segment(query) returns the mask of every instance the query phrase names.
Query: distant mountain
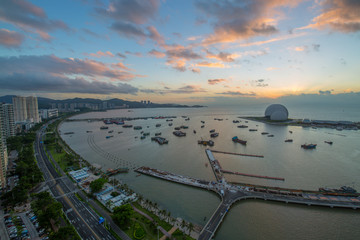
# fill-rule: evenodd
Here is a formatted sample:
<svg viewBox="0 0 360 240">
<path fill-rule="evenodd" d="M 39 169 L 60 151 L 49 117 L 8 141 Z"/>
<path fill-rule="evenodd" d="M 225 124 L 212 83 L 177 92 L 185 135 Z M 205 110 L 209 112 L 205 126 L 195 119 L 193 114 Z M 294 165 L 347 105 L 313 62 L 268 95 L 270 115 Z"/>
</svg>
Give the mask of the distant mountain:
<svg viewBox="0 0 360 240">
<path fill-rule="evenodd" d="M 61 100 L 56 100 L 48 98 L 38 97 L 38 103 L 39 109 L 45 108 L 51 108 L 53 103 L 57 104 L 61 103 L 62 104 L 70 104 L 74 103 L 79 104 L 90 104 L 102 106 L 105 101 L 110 108 L 114 108 L 126 105 L 130 108 L 178 108 L 199 107 L 203 107 L 205 106 L 197 105 L 192 106 L 184 105 L 167 103 L 169 104 L 161 104 L 155 103 L 145 104 L 141 102 L 133 101 L 128 101 L 116 98 L 108 100 L 95 99 L 91 98 L 77 98 Z M 12 103 L 12 99 L 15 95 L 0 96 L 0 102 Z"/>
</svg>

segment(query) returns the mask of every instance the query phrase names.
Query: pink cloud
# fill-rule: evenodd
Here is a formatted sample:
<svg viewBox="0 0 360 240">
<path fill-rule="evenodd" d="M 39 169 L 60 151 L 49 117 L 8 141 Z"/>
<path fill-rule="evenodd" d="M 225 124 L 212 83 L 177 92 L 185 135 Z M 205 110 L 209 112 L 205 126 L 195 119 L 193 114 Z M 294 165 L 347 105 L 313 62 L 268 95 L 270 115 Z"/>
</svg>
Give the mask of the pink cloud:
<svg viewBox="0 0 360 240">
<path fill-rule="evenodd" d="M 48 18 L 44 10 L 29 2 L 25 0 L 18 0 L 14 1 L 0 1 L 0 20 L 14 25 L 26 31 L 34 33 L 39 34 L 42 39 L 47 41 L 52 40 L 48 32 L 53 31 L 59 29 L 69 31 L 70 29 L 63 21 L 57 20 L 52 20 Z"/>
<path fill-rule="evenodd" d="M 99 51 L 95 53 L 84 54 L 86 55 L 99 58 L 104 57 L 114 57 L 114 54 L 109 51 L 103 52 L 101 51 Z"/>
<path fill-rule="evenodd" d="M 24 39 L 24 36 L 21 34 L 14 31 L 12 31 L 5 29 L 0 29 L 0 44 L 6 46 L 4 47 L 13 48 L 19 47 L 22 43 Z"/>
<path fill-rule="evenodd" d="M 313 23 L 307 26 L 302 28 L 313 28 L 323 30 L 321 29 L 329 28 L 333 30 L 342 32 L 347 33 L 360 31 L 360 2 L 357 0 L 327 0 L 319 2 L 319 3 L 322 8 L 322 13 L 318 16 L 313 19 Z"/>
<path fill-rule="evenodd" d="M 208 79 L 208 84 L 213 85 L 220 83 L 227 82 L 227 80 L 225 79 Z"/>
</svg>

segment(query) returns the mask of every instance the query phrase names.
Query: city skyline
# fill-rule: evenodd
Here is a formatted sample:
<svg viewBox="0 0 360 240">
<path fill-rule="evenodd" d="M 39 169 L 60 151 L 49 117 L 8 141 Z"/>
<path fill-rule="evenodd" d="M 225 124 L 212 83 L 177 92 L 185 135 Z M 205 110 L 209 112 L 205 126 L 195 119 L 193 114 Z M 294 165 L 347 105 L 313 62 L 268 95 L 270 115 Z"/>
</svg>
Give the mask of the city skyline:
<svg viewBox="0 0 360 240">
<path fill-rule="evenodd" d="M 360 4 L 356 1 L 345 0 L 301 1 L 283 1 L 279 0 L 261 1 L 125 1 L 63 1 L 59 2 L 13 1 L 0 2 L 0 95 L 33 95 L 58 99 L 78 97 L 88 97 L 105 99 L 118 98 L 135 101 L 147 99 L 153 102 L 228 104 L 240 101 L 247 102 L 293 100 L 300 101 L 312 99 L 330 102 L 340 101 L 353 103 L 360 99 L 360 87 L 357 77 L 360 73 L 358 66 L 360 53 L 358 46 L 360 41 Z"/>
</svg>

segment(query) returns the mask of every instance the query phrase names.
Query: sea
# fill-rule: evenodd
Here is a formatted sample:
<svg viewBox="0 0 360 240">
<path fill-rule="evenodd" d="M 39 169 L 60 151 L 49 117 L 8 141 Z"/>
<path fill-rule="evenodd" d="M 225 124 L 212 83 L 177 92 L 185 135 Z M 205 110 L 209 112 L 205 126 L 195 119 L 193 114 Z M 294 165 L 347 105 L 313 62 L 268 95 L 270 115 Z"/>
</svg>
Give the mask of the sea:
<svg viewBox="0 0 360 240">
<path fill-rule="evenodd" d="M 70 118 L 84 121 L 63 122 L 60 127 L 61 135 L 69 146 L 91 164 L 95 163 L 101 166 L 104 171 L 110 168 L 127 167 L 133 169 L 142 165 L 182 175 L 211 181 L 215 180 L 205 152 L 206 146 L 198 145 L 197 140 L 210 140 L 210 130 L 215 129 L 219 136 L 212 139 L 215 143 L 212 149 L 220 151 L 264 155 L 264 158 L 259 158 L 213 153 L 223 169 L 251 174 L 285 178 L 285 182 L 224 174 L 227 181 L 311 190 L 316 190 L 320 187 L 338 188 L 344 185 L 353 187 L 360 192 L 360 130 L 339 130 L 327 128 L 305 128 L 297 126 L 280 126 L 242 119 L 247 116 L 263 116 L 266 106 L 244 106 L 191 108 L 170 108 L 120 109 L 103 112 L 93 112 L 77 115 Z M 233 205 L 215 235 L 215 240 L 256 239 L 360 239 L 360 214 L 358 210 L 296 205 L 259 200 L 242 200 Z M 216 194 L 207 191 L 165 181 L 131 171 L 126 174 L 120 174 L 115 177 L 146 198 L 157 203 L 160 208 L 170 211 L 172 217 L 184 219 L 203 227 L 221 202 Z M 302 119 L 360 121 L 360 109 L 330 108 L 317 109 L 311 106 L 288 107 L 290 119 Z M 131 128 L 124 128 L 120 125 L 111 124 L 107 130 L 99 130 L 105 125 L 102 121 L 88 120 L 98 118 L 118 118 L 147 118 L 125 122 L 134 126 L 142 126 L 142 130 L 135 130 Z M 157 132 L 170 141 L 167 145 L 160 145 L 150 139 Z M 174 127 L 185 125 L 190 128 L 183 130 L 187 137 L 177 137 L 172 134 Z M 304 150 L 299 146 L 305 143 L 318 144 L 315 150 Z M 248 141 L 246 146 L 230 141 L 235 136 Z M 174 116 L 173 121 L 151 118 L 160 116 Z M 144 139 L 140 139 L 141 131 L 151 133 Z M 247 124 L 249 128 L 236 128 L 241 124 Z M 268 137 L 260 132 L 267 132 L 275 137 Z M 293 143 L 285 143 L 284 139 L 293 139 Z M 332 146 L 323 141 L 333 141 Z M 250 128 L 259 130 L 251 133 Z M 75 133 L 65 135 L 66 131 Z M 238 119 L 241 123 L 232 123 Z"/>
</svg>

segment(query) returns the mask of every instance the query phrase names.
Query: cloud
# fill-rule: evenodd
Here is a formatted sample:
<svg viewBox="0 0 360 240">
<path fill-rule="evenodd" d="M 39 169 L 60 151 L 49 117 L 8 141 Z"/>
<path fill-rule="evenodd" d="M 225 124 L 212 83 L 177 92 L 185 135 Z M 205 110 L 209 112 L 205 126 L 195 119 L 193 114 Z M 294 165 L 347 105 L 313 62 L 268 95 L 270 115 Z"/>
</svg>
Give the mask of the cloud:
<svg viewBox="0 0 360 240">
<path fill-rule="evenodd" d="M 194 93 L 205 92 L 207 91 L 199 86 L 193 85 L 185 85 L 187 86 L 176 88 L 178 89 L 171 89 L 167 87 L 164 87 L 165 90 L 161 89 L 144 89 L 140 90 L 141 92 L 159 94 L 163 94 L 161 95 L 168 94 L 189 94 Z"/>
<path fill-rule="evenodd" d="M 201 67 L 219 68 L 225 68 L 225 65 L 224 64 L 219 62 L 215 63 L 214 63 L 203 61 L 204 62 L 200 62 L 196 64 L 196 66 Z"/>
<path fill-rule="evenodd" d="M 298 1 L 292 1 L 270 0 L 265 1 L 261 0 L 245 1 L 227 1 L 205 0 L 200 0 L 194 5 L 209 18 L 215 18 L 214 29 L 214 33 L 208 36 L 203 42 L 205 44 L 211 44 L 229 42 L 233 42 L 259 36 L 267 36 L 278 32 L 276 25 L 277 20 L 272 17 L 279 14 L 278 7 L 292 7 L 296 5 Z"/>
<path fill-rule="evenodd" d="M 15 48 L 19 47 L 22 43 L 24 39 L 24 36 L 21 34 L 14 31 L 12 31 L 5 29 L 0 29 L 0 44 L 6 47 L 11 48 Z"/>
<path fill-rule="evenodd" d="M 154 49 L 153 49 L 147 53 L 149 53 L 149 54 L 158 58 L 162 58 L 166 56 L 166 54 L 162 52 L 158 51 Z"/>
<path fill-rule="evenodd" d="M 273 67 L 269 67 L 265 69 L 268 71 L 278 70 L 277 69 L 279 68 Z"/>
<path fill-rule="evenodd" d="M 132 70 L 130 69 L 123 64 L 122 62 L 119 62 L 115 64 L 110 65 L 114 68 L 118 68 L 123 69 L 128 71 Z"/>
<path fill-rule="evenodd" d="M 164 45 L 162 46 L 166 49 L 165 53 L 167 58 L 166 64 L 170 65 L 175 69 L 182 72 L 186 71 L 186 65 L 187 61 L 202 59 L 203 57 L 199 54 L 193 51 L 194 50 L 190 47 L 185 47 L 181 45 L 173 44 L 175 45 Z"/>
<path fill-rule="evenodd" d="M 264 79 L 257 79 L 259 80 L 254 80 L 250 81 L 251 86 L 258 87 L 266 87 L 268 86 L 267 82 L 266 84 Z"/>
<path fill-rule="evenodd" d="M 233 62 L 236 60 L 234 59 L 238 57 L 241 55 L 236 54 L 232 54 L 224 52 L 220 52 L 217 54 L 212 53 L 209 51 L 207 51 L 207 55 L 206 57 L 208 58 L 220 60 L 224 62 Z"/>
<path fill-rule="evenodd" d="M 121 58 L 126 59 L 127 58 L 126 55 L 125 55 L 121 53 L 116 53 L 116 57 L 117 56 Z"/>
<path fill-rule="evenodd" d="M 125 51 L 125 53 L 131 55 L 139 57 L 142 57 L 142 53 L 138 52 Z"/>
<path fill-rule="evenodd" d="M 225 95 L 239 96 L 243 96 L 252 97 L 257 95 L 253 92 L 248 93 L 244 93 L 237 91 L 225 91 L 227 92 L 216 93 L 218 94 Z"/>
<path fill-rule="evenodd" d="M 355 32 L 360 31 L 360 1 L 356 0 L 326 0 L 318 2 L 322 9 L 322 13 L 318 16 L 313 19 L 313 23 L 300 29 L 313 28 L 322 30 L 328 28 L 345 33 Z"/>
<path fill-rule="evenodd" d="M 208 84 L 213 85 L 223 82 L 227 82 L 227 80 L 225 79 L 208 79 Z"/>
<path fill-rule="evenodd" d="M 85 53 L 85 55 L 86 55 L 98 58 L 105 57 L 114 57 L 114 54 L 109 51 L 104 52 L 100 51 L 99 51 L 95 53 Z"/>
<path fill-rule="evenodd" d="M 319 51 L 320 49 L 320 44 L 312 44 L 312 47 L 314 51 Z"/>
<path fill-rule="evenodd" d="M 299 52 L 307 52 L 307 53 L 311 51 L 312 50 L 316 52 L 318 52 L 320 49 L 320 44 L 313 44 L 309 46 L 307 45 L 302 46 L 298 46 L 292 49 Z"/>
<path fill-rule="evenodd" d="M 148 37 L 153 40 L 160 46 L 164 45 L 165 43 L 164 37 L 159 34 L 157 30 L 154 26 L 148 26 L 147 29 L 149 33 L 148 32 Z"/>
<path fill-rule="evenodd" d="M 193 68 L 190 70 L 194 73 L 200 73 L 201 72 L 199 68 Z"/>
<path fill-rule="evenodd" d="M 6 76 L 16 74 L 25 74 L 33 75 L 37 73 L 46 73 L 51 76 L 72 77 L 84 76 L 92 78 L 107 78 L 111 80 L 124 81 L 128 81 L 141 76 L 116 68 L 112 68 L 101 62 L 87 59 L 83 60 L 74 58 L 60 58 L 53 55 L 45 55 L 43 56 L 34 56 L 4 57 L 0 57 L 0 70 L 1 76 Z"/>
<path fill-rule="evenodd" d="M 82 31 L 89 35 L 100 39 L 104 37 L 102 36 L 101 35 L 94 32 L 88 29 L 84 28 L 83 27 Z"/>
<path fill-rule="evenodd" d="M 96 8 L 95 11 L 102 16 L 103 16 L 123 22 L 128 22 L 136 24 L 142 24 L 147 23 L 149 19 L 154 18 L 159 6 L 160 0 L 149 0 L 145 1 L 141 0 L 131 0 L 133 1 L 125 0 L 111 0 L 107 8 Z"/>
<path fill-rule="evenodd" d="M 326 90 L 322 91 L 324 90 L 319 90 L 319 94 L 322 95 L 330 95 L 332 91 L 335 91 L 332 89 L 330 90 Z"/>
<path fill-rule="evenodd" d="M 114 22 L 110 27 L 110 29 L 114 30 L 116 32 L 121 36 L 123 36 L 129 38 L 139 38 L 142 40 L 146 39 L 147 36 L 143 29 L 134 24 L 123 22 L 117 21 L 119 22 Z"/>
<path fill-rule="evenodd" d="M 274 42 L 286 40 L 303 36 L 307 35 L 307 33 L 303 32 L 299 32 L 301 33 L 293 33 L 285 35 L 282 36 L 269 39 L 260 41 L 252 42 L 241 43 L 240 45 L 241 47 L 256 46 L 265 44 Z"/>
<path fill-rule="evenodd" d="M 14 25 L 25 31 L 32 32 L 38 34 L 42 39 L 47 41 L 51 40 L 51 36 L 47 33 L 59 29 L 69 31 L 70 29 L 63 21 L 57 20 L 53 20 L 49 19 L 43 9 L 25 0 L 18 0 L 14 1 L 6 0 L 2 0 L 0 3 L 0 20 Z"/>
<path fill-rule="evenodd" d="M 119 83 L 115 84 L 106 82 L 96 81 L 88 81 L 82 78 L 76 78 L 72 79 L 65 76 L 54 76 L 48 73 L 41 74 L 15 73 L 10 75 L 4 76 L 0 76 L 0 83 L 3 89 L 34 92 L 41 92 L 64 93 L 77 93 L 100 94 L 110 94 L 114 93 L 131 94 L 136 94 L 138 91 L 138 89 L 126 83 Z"/>
</svg>

